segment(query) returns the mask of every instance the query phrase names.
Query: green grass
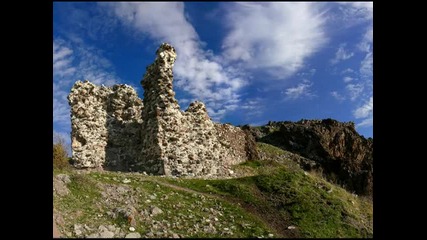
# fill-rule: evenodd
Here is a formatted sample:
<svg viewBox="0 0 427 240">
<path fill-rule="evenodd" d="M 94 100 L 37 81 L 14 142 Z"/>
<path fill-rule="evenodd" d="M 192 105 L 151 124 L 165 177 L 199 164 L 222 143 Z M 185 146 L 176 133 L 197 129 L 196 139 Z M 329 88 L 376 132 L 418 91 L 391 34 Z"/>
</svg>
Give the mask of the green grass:
<svg viewBox="0 0 427 240">
<path fill-rule="evenodd" d="M 280 155 L 285 153 L 285 151 L 279 148 L 269 144 L 258 142 L 257 145 L 258 149 L 263 152 L 269 155 Z"/>
<path fill-rule="evenodd" d="M 183 179 L 173 180 L 176 184 L 201 191 L 227 196 L 235 197 L 253 205 L 261 212 L 276 212 L 276 217 L 279 221 L 283 221 L 290 225 L 296 226 L 301 237 L 373 237 L 372 220 L 372 203 L 365 199 L 356 197 L 337 186 L 331 184 L 319 177 L 305 173 L 292 162 L 288 162 L 278 166 L 270 161 L 252 161 L 242 164 L 257 169 L 259 175 L 238 179 L 216 180 Z M 267 154 L 282 154 L 284 151 L 264 143 L 258 145 L 260 150 Z"/>
<path fill-rule="evenodd" d="M 66 229 L 71 232 L 73 224 L 78 223 L 96 227 L 102 224 L 115 224 L 127 230 L 129 223 L 124 219 L 113 219 L 105 213 L 115 207 L 127 205 L 119 202 L 110 206 L 104 205 L 101 193 L 103 189 L 97 185 L 123 186 L 130 189 L 125 198 L 133 197 L 137 199 L 136 207 L 139 212 L 154 205 L 162 209 L 163 213 L 153 217 L 159 222 L 166 221 L 172 224 L 179 222 L 180 226 L 170 226 L 171 231 L 186 237 L 250 237 L 267 236 L 271 232 L 276 237 L 295 237 L 312 238 L 347 237 L 364 238 L 373 236 L 373 207 L 371 201 L 351 194 L 338 186 L 332 184 L 315 174 L 306 173 L 293 162 L 283 158 L 285 151 L 264 143 L 258 143 L 258 149 L 270 160 L 258 160 L 245 162 L 235 167 L 252 170 L 254 176 L 232 179 L 211 180 L 172 178 L 113 172 L 94 172 L 87 174 L 80 174 L 67 170 L 54 170 L 54 174 L 65 173 L 71 175 L 71 183 L 67 184 L 71 193 L 64 197 L 54 197 L 54 207 L 65 215 Z M 212 216 L 206 209 L 212 209 L 223 212 L 223 216 L 216 216 L 221 226 L 216 233 L 192 232 L 187 231 L 196 225 L 207 226 L 206 219 Z M 164 182 L 213 195 L 218 197 L 211 197 L 170 188 L 160 183 Z M 137 231 L 143 236 L 153 229 L 145 220 L 138 218 Z M 233 236 L 225 235 L 220 228 L 233 226 Z M 147 203 L 148 196 L 156 194 L 156 198 Z M 296 227 L 295 231 L 286 229 L 291 225 Z M 123 179 L 131 179 L 130 183 L 123 184 Z"/>
<path fill-rule="evenodd" d="M 99 213 L 100 209 L 95 206 L 95 203 L 99 201 L 101 195 L 94 181 L 90 178 L 82 174 L 72 174 L 70 177 L 71 182 L 67 186 L 71 193 L 62 198 L 54 197 L 54 206 L 65 216 L 64 219 L 67 224 L 66 225 L 65 229 L 70 232 L 73 230 L 73 223 L 81 223 L 90 222 L 93 217 Z M 70 171 L 59 171 L 61 172 L 56 172 L 57 174 L 62 173 L 70 173 Z"/>
<path fill-rule="evenodd" d="M 137 197 L 137 203 L 133 205 L 139 211 L 148 210 L 153 206 L 157 206 L 164 212 L 152 218 L 159 222 L 166 221 L 172 224 L 179 222 L 180 226 L 173 226 L 167 227 L 175 233 L 188 237 L 208 237 L 213 238 L 236 237 L 243 238 L 261 236 L 266 236 L 271 232 L 263 222 L 240 207 L 221 199 L 213 198 L 199 194 L 186 192 L 156 183 L 161 178 L 154 176 L 146 176 L 138 174 L 127 174 L 111 172 L 95 172 L 84 174 L 71 173 L 71 183 L 67 184 L 71 193 L 62 198 L 54 197 L 54 207 L 65 216 L 66 230 L 72 233 L 74 224 L 85 224 L 94 229 L 101 225 L 108 225 L 113 224 L 126 231 L 130 226 L 127 220 L 120 216 L 113 218 L 107 216 L 106 211 L 112 211 L 116 207 L 123 207 L 128 204 L 119 201 L 111 206 L 104 205 L 101 193 L 102 189 L 95 183 L 129 187 L 130 191 L 126 197 Z M 221 227 L 217 227 L 217 233 L 207 233 L 202 231 L 192 232 L 187 230 L 196 225 L 202 228 L 209 225 L 206 219 L 212 218 L 212 212 L 202 210 L 211 209 L 222 212 L 223 216 L 217 215 L 218 222 Z M 150 231 L 155 232 L 149 224 L 141 218 L 137 218 L 137 224 L 136 231 L 143 236 Z M 227 235 L 221 230 L 226 227 L 231 229 L 234 235 Z M 131 179 L 130 183 L 123 184 L 123 179 Z M 147 198 L 152 194 L 157 195 L 156 199 Z"/>
</svg>

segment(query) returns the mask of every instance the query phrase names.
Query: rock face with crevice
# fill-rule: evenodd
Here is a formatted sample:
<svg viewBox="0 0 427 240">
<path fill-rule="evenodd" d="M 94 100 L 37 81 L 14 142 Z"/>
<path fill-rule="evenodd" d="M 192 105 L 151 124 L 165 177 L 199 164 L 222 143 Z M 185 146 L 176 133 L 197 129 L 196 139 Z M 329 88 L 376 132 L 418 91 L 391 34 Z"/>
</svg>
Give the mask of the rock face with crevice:
<svg viewBox="0 0 427 240">
<path fill-rule="evenodd" d="M 173 90 L 173 74 L 172 69 L 177 56 L 175 50 L 171 45 L 164 43 L 156 52 L 156 59 L 148 68 L 141 83 L 144 89 L 144 98 L 142 102 L 132 87 L 125 85 L 116 85 L 112 87 L 96 86 L 89 82 L 76 81 L 68 97 L 71 108 L 72 136 L 72 149 L 75 166 L 81 168 L 91 168 L 98 167 L 111 170 L 132 171 L 145 171 L 149 173 L 166 175 L 211 176 L 223 176 L 229 174 L 228 167 L 257 157 L 254 137 L 246 130 L 226 124 L 220 124 L 212 122 L 203 103 L 198 101 L 191 103 L 186 111 L 181 111 Z"/>
<path fill-rule="evenodd" d="M 252 134 L 260 141 L 279 147 L 283 149 L 300 155 L 316 162 L 316 167 L 324 173 L 326 177 L 342 185 L 349 190 L 358 194 L 371 195 L 373 191 L 373 138 L 367 139 L 357 133 L 353 122 L 341 122 L 331 119 L 324 119 L 322 120 L 301 120 L 297 122 L 286 121 L 282 122 L 270 122 L 265 126 L 251 129 Z"/>
</svg>

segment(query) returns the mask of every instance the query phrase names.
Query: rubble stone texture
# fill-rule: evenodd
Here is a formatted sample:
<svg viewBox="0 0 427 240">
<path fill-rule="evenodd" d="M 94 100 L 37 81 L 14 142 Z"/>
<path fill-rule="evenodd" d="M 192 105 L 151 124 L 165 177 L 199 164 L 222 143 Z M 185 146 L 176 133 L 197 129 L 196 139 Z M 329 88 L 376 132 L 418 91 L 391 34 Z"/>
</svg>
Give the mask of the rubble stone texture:
<svg viewBox="0 0 427 240">
<path fill-rule="evenodd" d="M 180 109 L 173 90 L 173 74 L 172 69 L 177 56 L 175 50 L 171 45 L 164 43 L 156 52 L 156 59 L 148 68 L 141 83 L 144 89 L 144 95 L 143 104 L 132 87 L 125 85 L 116 85 L 112 87 L 96 86 L 89 82 L 76 81 L 68 98 L 71 109 L 73 159 L 76 167 L 85 168 L 99 167 L 110 170 L 133 171 L 145 171 L 152 174 L 187 176 L 220 176 L 229 175 L 228 167 L 256 157 L 255 139 L 249 131 L 226 124 L 220 124 L 212 122 L 203 103 L 198 101 L 191 103 L 185 112 Z"/>
<path fill-rule="evenodd" d="M 142 102 L 133 88 L 127 85 L 116 85 L 112 87 L 97 86 L 87 81 L 83 82 L 77 81 L 74 85 L 68 97 L 69 103 L 71 107 L 72 141 L 72 148 L 73 158 L 76 167 L 82 168 L 91 167 L 102 167 L 106 169 L 119 170 L 128 170 L 131 165 L 135 163 L 135 157 L 140 151 L 141 142 L 140 138 L 141 125 L 142 121 L 141 116 Z"/>
<path fill-rule="evenodd" d="M 324 175 L 330 179 L 340 184 L 350 191 L 363 195 L 372 195 L 373 191 L 373 138 L 367 139 L 357 133 L 353 122 L 341 122 L 331 119 L 324 119 L 322 120 L 301 120 L 297 122 L 269 122 L 267 125 L 257 129 L 252 129 L 253 133 L 258 140 L 297 154 L 314 161 L 320 166 Z"/>
<path fill-rule="evenodd" d="M 203 103 L 198 101 L 191 103 L 186 112 L 181 111 L 172 88 L 173 76 L 172 69 L 177 56 L 173 47 L 168 44 L 162 44 L 158 50 L 155 62 L 149 66 L 141 83 L 144 89 L 144 106 L 142 114 L 143 122 L 142 129 L 142 151 L 140 157 L 141 170 L 160 174 L 171 175 L 207 176 L 223 175 L 228 173 L 227 166 L 240 163 L 248 159 L 246 148 L 247 143 L 255 138 L 247 139 L 247 134 L 242 129 L 229 125 L 216 124 L 212 122 Z"/>
</svg>

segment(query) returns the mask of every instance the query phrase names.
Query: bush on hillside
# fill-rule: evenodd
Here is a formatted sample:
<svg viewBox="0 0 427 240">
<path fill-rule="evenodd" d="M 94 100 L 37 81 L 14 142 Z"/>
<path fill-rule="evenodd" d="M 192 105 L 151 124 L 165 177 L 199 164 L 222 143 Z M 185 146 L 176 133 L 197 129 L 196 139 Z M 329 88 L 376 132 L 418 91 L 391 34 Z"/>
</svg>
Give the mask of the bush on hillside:
<svg viewBox="0 0 427 240">
<path fill-rule="evenodd" d="M 53 152 L 53 167 L 56 169 L 63 169 L 69 166 L 69 160 L 68 155 L 66 149 L 65 141 L 62 137 L 58 135 L 54 135 Z"/>
</svg>

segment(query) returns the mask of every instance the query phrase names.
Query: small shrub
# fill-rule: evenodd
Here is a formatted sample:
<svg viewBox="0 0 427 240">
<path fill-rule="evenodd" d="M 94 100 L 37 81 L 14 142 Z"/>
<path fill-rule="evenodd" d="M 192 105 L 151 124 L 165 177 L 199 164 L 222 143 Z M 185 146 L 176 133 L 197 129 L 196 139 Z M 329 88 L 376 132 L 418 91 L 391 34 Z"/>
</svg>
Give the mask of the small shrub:
<svg viewBox="0 0 427 240">
<path fill-rule="evenodd" d="M 53 167 L 56 169 L 63 169 L 69 166 L 69 160 L 64 139 L 61 137 L 57 135 L 54 136 L 53 151 Z"/>
</svg>

